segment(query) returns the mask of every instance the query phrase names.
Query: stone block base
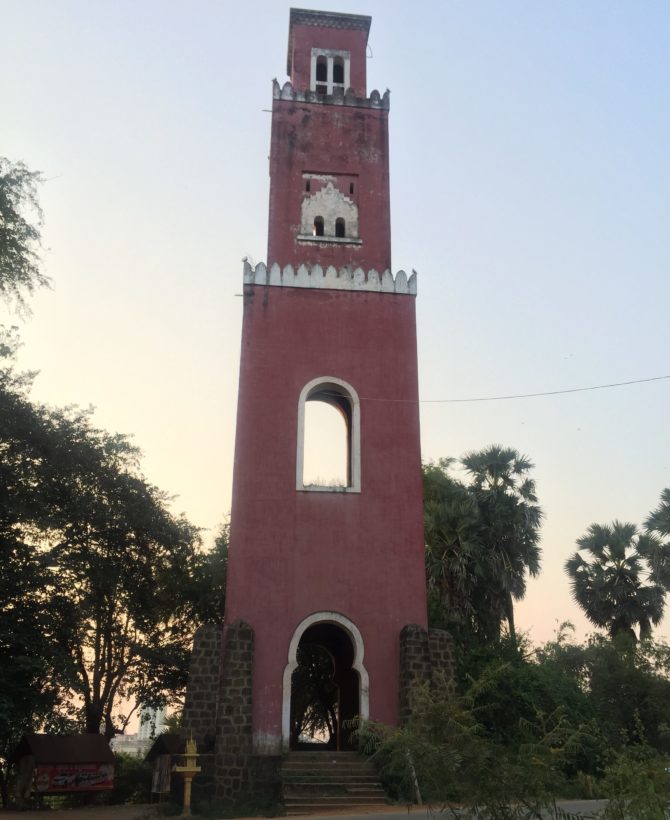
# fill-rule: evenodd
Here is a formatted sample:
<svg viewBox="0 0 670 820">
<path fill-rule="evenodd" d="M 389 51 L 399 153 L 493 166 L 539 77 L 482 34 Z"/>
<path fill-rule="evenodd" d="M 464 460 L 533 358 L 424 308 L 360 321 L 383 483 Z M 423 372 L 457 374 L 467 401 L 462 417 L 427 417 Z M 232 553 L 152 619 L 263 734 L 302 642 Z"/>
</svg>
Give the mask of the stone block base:
<svg viewBox="0 0 670 820">
<path fill-rule="evenodd" d="M 444 676 L 449 682 L 455 679 L 455 660 L 453 640 L 447 631 L 436 629 L 426 630 L 415 624 L 409 624 L 402 629 L 400 635 L 400 648 L 399 715 L 401 724 L 407 720 L 412 711 L 412 689 L 418 683 L 431 682 L 437 675 Z"/>
</svg>

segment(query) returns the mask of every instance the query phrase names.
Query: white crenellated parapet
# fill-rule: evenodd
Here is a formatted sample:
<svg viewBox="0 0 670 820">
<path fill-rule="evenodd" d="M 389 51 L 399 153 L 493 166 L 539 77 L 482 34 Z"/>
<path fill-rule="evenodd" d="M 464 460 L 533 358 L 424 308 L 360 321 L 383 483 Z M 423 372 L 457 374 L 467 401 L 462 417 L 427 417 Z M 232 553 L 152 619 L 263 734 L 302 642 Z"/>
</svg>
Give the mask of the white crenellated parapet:
<svg viewBox="0 0 670 820">
<path fill-rule="evenodd" d="M 243 280 L 245 285 L 273 286 L 303 288 L 372 292 L 412 295 L 417 295 L 417 274 L 414 270 L 409 277 L 402 269 L 394 276 L 388 269 L 381 274 L 373 269 L 366 272 L 359 268 L 353 269 L 346 267 L 340 269 L 330 266 L 325 270 L 319 265 L 309 266 L 301 265 L 295 270 L 290 264 L 282 268 L 276 263 L 268 268 L 262 261 L 254 267 L 244 258 L 243 263 Z"/>
<path fill-rule="evenodd" d="M 286 81 L 283 86 L 274 78 L 273 83 L 273 99 L 287 101 L 292 101 L 308 103 L 325 103 L 331 105 L 344 105 L 354 107 L 380 109 L 388 111 L 390 107 L 390 90 L 386 90 L 383 95 L 377 90 L 373 90 L 368 98 L 356 96 L 352 87 L 344 91 L 340 88 L 335 88 L 332 94 L 322 94 L 315 91 L 295 89 L 290 81 Z"/>
</svg>

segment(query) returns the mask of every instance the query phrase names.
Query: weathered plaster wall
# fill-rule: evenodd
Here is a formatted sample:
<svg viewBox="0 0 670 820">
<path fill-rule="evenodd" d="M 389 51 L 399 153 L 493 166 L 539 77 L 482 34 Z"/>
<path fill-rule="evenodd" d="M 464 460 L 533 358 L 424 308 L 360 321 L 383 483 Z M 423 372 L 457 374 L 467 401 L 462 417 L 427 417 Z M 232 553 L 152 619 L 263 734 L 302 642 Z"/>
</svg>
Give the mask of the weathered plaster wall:
<svg viewBox="0 0 670 820">
<path fill-rule="evenodd" d="M 268 249 L 268 263 L 291 264 L 295 266 L 302 264 L 384 270 L 391 267 L 390 218 L 388 160 L 388 97 L 385 105 L 377 92 L 375 100 L 347 100 L 346 96 L 339 95 L 337 105 L 324 101 L 300 102 L 289 87 L 274 96 L 272 120 Z M 305 191 L 306 174 L 334 177 L 345 190 L 340 192 L 357 210 L 357 238 L 361 244 L 300 240 L 304 236 L 303 213 L 314 193 Z M 354 192 L 350 193 L 346 183 L 354 181 Z"/>
<path fill-rule="evenodd" d="M 336 177 L 331 176 L 319 179 L 316 175 L 312 175 L 310 182 L 313 192 L 303 194 L 303 200 L 301 206 L 301 226 L 300 235 L 307 236 L 312 240 L 312 231 L 315 219 L 319 215 L 324 221 L 324 237 L 318 239 L 332 238 L 336 236 L 336 220 L 341 217 L 345 222 L 346 229 L 345 238 L 358 240 L 358 207 L 351 197 L 347 197 L 336 185 L 340 184 Z"/>
</svg>

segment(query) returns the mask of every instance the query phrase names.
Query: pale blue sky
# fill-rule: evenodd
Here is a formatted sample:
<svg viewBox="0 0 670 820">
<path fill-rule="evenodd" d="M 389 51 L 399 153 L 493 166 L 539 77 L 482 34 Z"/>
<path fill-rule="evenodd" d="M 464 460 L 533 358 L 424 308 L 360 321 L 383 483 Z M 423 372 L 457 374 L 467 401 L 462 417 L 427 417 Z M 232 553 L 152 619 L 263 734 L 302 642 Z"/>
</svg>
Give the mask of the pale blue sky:
<svg viewBox="0 0 670 820">
<path fill-rule="evenodd" d="M 310 7 L 372 15 L 368 88 L 391 89 L 391 175 L 394 268 L 419 270 L 418 320 L 421 398 L 445 399 L 555 390 L 670 374 L 670 104 L 670 4 L 627 0 L 398 3 L 367 0 L 341 5 L 312 1 Z M 55 404 L 95 404 L 100 425 L 134 434 L 146 454 L 144 469 L 151 480 L 178 496 L 175 506 L 203 527 L 214 528 L 229 509 L 241 311 L 241 257 L 265 260 L 271 79 L 285 80 L 288 4 L 273 2 L 2 0 L 0 153 L 44 171 L 45 267 L 55 287 L 34 299 L 34 317 L 23 325 L 22 365 L 41 370 L 34 395 Z M 534 459 L 540 498 L 548 516 L 543 535 L 544 571 L 519 610 L 519 624 L 539 640 L 549 637 L 556 619 L 571 618 L 585 628 L 570 598 L 562 564 L 591 521 L 643 520 L 670 482 L 669 380 L 649 384 L 563 396 L 477 404 L 423 404 L 421 416 L 424 458 L 455 455 L 496 442 L 515 447 Z"/>
</svg>

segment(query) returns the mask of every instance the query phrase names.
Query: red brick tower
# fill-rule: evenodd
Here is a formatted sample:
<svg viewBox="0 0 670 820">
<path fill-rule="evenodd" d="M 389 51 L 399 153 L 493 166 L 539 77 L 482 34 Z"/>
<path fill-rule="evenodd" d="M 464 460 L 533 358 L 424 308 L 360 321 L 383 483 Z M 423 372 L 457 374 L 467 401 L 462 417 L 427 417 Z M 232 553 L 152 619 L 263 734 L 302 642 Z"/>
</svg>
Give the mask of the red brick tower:
<svg viewBox="0 0 670 820">
<path fill-rule="evenodd" d="M 370 17 L 291 9 L 287 68 L 291 81 L 273 88 L 268 264 L 244 265 L 244 309 L 224 635 L 205 627 L 196 638 L 184 725 L 216 753 L 216 779 L 219 796 L 233 795 L 254 779 L 260 761 L 295 746 L 291 726 L 292 684 L 300 647 L 320 645 L 331 657 L 338 700 L 337 748 L 346 748 L 348 739 L 341 722 L 356 715 L 395 725 L 406 706 L 408 671 L 429 658 L 424 565 L 415 314 L 416 277 L 391 273 L 388 132 L 389 93 L 366 92 L 366 51 Z M 337 409 L 343 422 L 344 475 L 339 484 L 313 482 L 305 472 L 306 427 L 312 401 Z"/>
<path fill-rule="evenodd" d="M 341 718 L 357 714 L 394 725 L 399 717 L 399 633 L 408 623 L 426 627 L 415 313 L 416 276 L 391 275 L 388 131 L 389 93 L 366 92 L 366 51 L 370 17 L 293 9 L 290 14 L 287 84 L 274 83 L 270 167 L 268 266 L 244 267 L 244 308 L 229 567 L 225 624 L 243 621 L 252 627 L 255 639 L 253 679 L 253 751 L 271 755 L 288 747 L 291 682 L 299 642 L 310 639 L 324 645 L 335 659 Z M 338 487 L 303 483 L 305 404 L 311 401 L 324 401 L 340 409 L 347 425 L 347 479 Z"/>
</svg>

